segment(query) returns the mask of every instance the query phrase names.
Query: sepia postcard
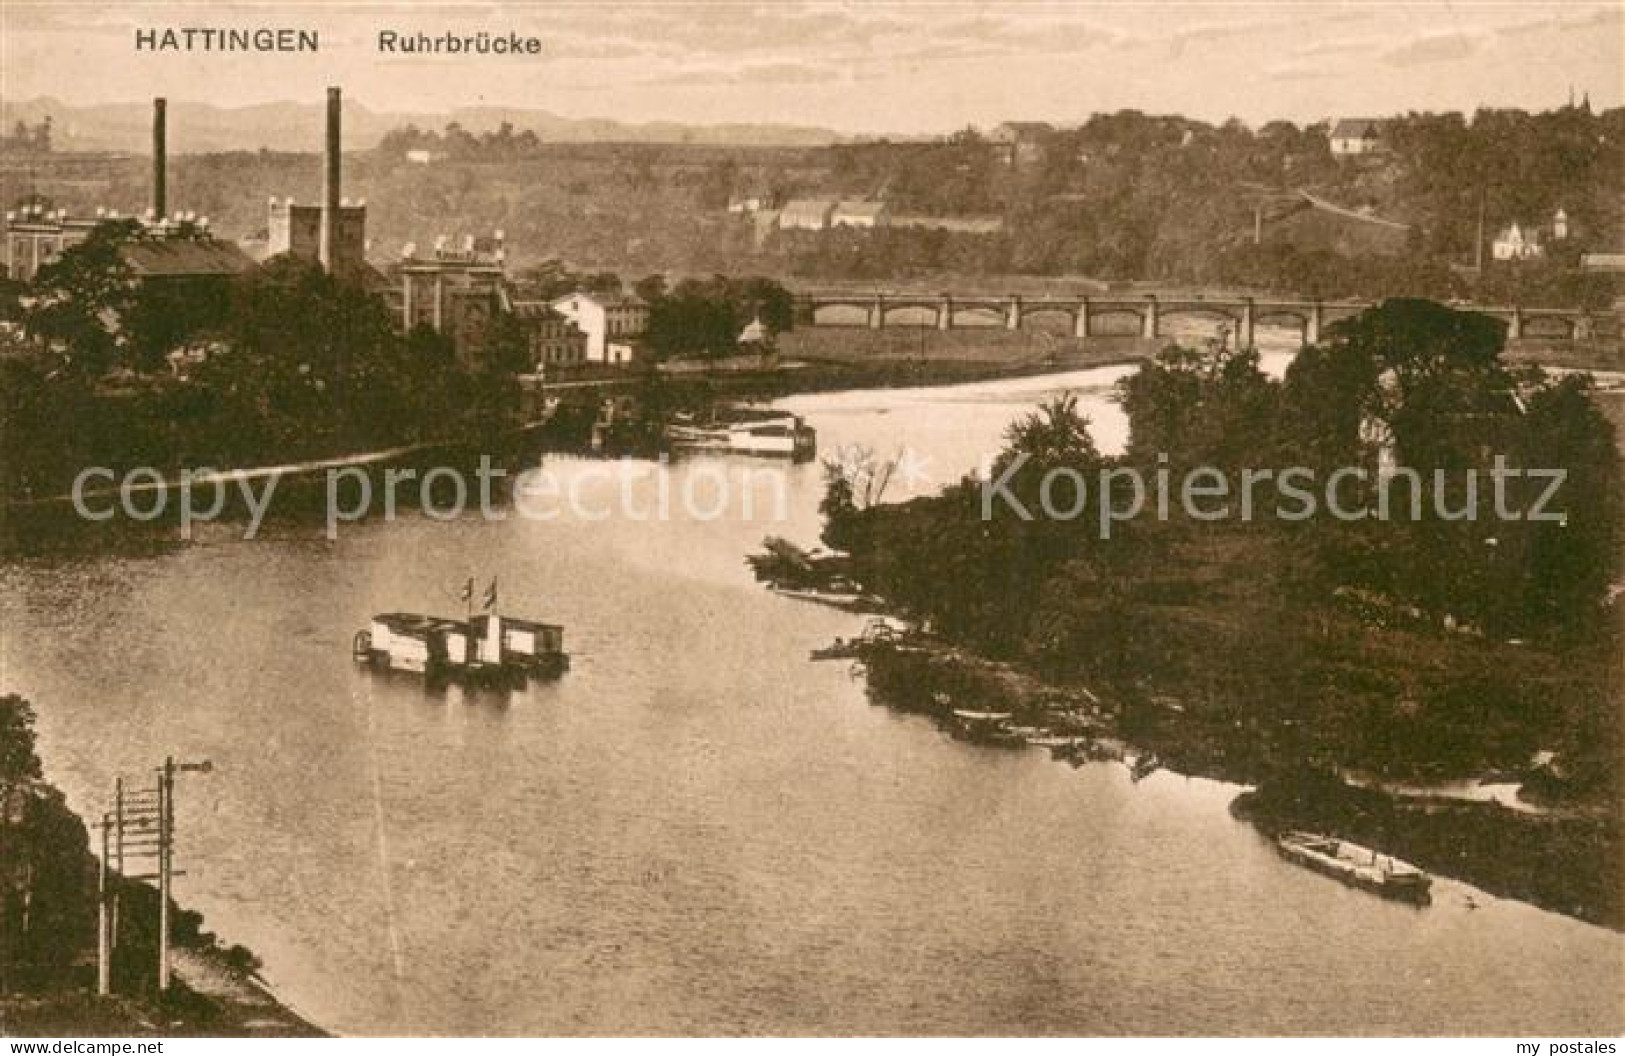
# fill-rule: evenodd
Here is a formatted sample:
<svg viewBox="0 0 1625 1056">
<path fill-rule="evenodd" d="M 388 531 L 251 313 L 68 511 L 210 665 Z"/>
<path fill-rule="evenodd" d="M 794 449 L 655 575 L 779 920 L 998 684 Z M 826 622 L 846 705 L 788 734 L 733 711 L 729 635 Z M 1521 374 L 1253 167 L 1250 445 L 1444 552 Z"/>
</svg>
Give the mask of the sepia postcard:
<svg viewBox="0 0 1625 1056">
<path fill-rule="evenodd" d="M 1516 1056 L 1617 1054 L 1625 1004 L 1625 2 L 1261 0 L 334 1 L 0 0 L 0 1031 L 13 1053 L 160 1053 L 189 1039 L 273 1039 L 276 1047 L 454 1038 L 888 1038 L 1096 1038 L 1212 1051 L 1237 1038 L 1392 1038 Z"/>
</svg>

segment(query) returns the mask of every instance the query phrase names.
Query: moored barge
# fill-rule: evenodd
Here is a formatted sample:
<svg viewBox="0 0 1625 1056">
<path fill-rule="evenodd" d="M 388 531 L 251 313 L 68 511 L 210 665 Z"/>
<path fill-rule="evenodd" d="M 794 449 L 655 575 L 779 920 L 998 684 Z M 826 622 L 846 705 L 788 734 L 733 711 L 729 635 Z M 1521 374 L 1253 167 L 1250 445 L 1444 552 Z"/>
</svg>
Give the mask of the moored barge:
<svg viewBox="0 0 1625 1056">
<path fill-rule="evenodd" d="M 547 679 L 561 676 L 569 667 L 569 657 L 563 646 L 563 626 L 483 613 L 464 620 L 413 613 L 396 612 L 373 615 L 368 628 L 357 632 L 352 647 L 356 661 L 378 671 L 402 671 L 421 675 L 427 678 L 497 683 L 520 683 L 531 677 Z"/>
<path fill-rule="evenodd" d="M 1285 832 L 1275 839 L 1277 851 L 1288 860 L 1383 897 L 1425 905 L 1431 901 L 1431 876 L 1409 863 L 1349 841 L 1314 833 Z"/>
<path fill-rule="evenodd" d="M 777 414 L 770 416 L 703 426 L 679 420 L 667 426 L 666 437 L 672 447 L 770 457 L 786 457 L 797 463 L 808 461 L 815 457 L 817 448 L 816 431 L 799 416 L 788 414 Z"/>
</svg>

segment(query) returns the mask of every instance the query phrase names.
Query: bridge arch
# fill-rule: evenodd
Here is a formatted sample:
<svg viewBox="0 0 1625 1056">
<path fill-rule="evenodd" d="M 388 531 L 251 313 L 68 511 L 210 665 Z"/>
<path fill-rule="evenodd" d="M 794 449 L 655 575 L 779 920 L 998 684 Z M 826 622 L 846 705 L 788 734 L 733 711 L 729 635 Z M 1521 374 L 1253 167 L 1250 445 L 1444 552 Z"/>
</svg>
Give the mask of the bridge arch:
<svg viewBox="0 0 1625 1056">
<path fill-rule="evenodd" d="M 1525 312 L 1522 323 L 1523 337 L 1541 337 L 1571 340 L 1575 339 L 1579 326 L 1579 320 L 1575 316 Z"/>
<path fill-rule="evenodd" d="M 1159 303 L 1158 310 L 1159 317 L 1164 320 L 1175 318 L 1201 318 L 1234 324 L 1240 321 L 1240 313 L 1219 305 L 1195 303 Z"/>
<path fill-rule="evenodd" d="M 854 300 L 849 302 L 843 301 L 834 301 L 820 302 L 812 306 L 810 312 L 812 325 L 817 326 L 840 327 L 844 326 L 859 327 L 868 325 L 870 305 L 866 302 Z"/>
<path fill-rule="evenodd" d="M 952 322 L 955 327 L 962 325 L 974 327 L 982 327 L 1002 325 L 1005 319 L 1005 309 L 1003 305 L 989 302 L 963 302 L 955 301 L 952 307 Z"/>
<path fill-rule="evenodd" d="M 1107 305 L 1088 308 L 1089 325 L 1091 333 L 1103 335 L 1124 335 L 1141 333 L 1144 323 L 1144 312 L 1141 308 L 1125 305 Z"/>
<path fill-rule="evenodd" d="M 925 302 L 912 300 L 893 302 L 888 300 L 884 305 L 883 321 L 886 325 L 915 326 L 937 326 L 939 305 L 935 302 Z"/>
</svg>

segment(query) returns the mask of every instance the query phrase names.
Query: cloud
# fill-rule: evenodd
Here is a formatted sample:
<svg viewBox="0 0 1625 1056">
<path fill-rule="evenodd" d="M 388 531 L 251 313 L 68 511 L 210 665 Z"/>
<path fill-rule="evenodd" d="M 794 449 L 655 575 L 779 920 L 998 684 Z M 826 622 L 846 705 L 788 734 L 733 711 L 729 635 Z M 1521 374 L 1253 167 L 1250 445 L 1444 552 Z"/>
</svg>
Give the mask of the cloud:
<svg viewBox="0 0 1625 1056">
<path fill-rule="evenodd" d="M 1278 81 L 1296 81 L 1335 78 L 1343 75 L 1341 71 L 1331 68 L 1325 62 L 1290 59 L 1264 66 L 1262 73 L 1266 79 Z"/>
<path fill-rule="evenodd" d="M 1552 17 L 1522 21 L 1497 27 L 1494 31 L 1497 36 L 1511 38 L 1521 38 L 1549 32 L 1564 32 L 1576 30 L 1607 29 L 1616 35 L 1625 30 L 1625 7 L 1610 5 L 1587 10 L 1567 11 Z"/>
<path fill-rule="evenodd" d="M 1468 58 L 1476 54 L 1484 42 L 1481 36 L 1464 32 L 1448 32 L 1419 37 L 1384 52 L 1380 57 L 1383 62 L 1396 67 L 1407 68 L 1443 62 L 1453 62 Z"/>
<path fill-rule="evenodd" d="M 778 62 L 725 67 L 690 69 L 654 76 L 640 82 L 645 84 L 674 86 L 755 85 L 763 86 L 826 83 L 843 78 L 843 72 L 836 68 L 799 62 Z"/>
</svg>

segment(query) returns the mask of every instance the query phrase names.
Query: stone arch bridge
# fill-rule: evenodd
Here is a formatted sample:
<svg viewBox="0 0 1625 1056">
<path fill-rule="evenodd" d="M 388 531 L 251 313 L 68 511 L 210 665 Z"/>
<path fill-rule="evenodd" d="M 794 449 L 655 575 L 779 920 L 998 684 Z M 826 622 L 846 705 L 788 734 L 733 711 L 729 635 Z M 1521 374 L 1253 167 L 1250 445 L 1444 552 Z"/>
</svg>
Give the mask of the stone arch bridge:
<svg viewBox="0 0 1625 1056">
<path fill-rule="evenodd" d="M 1064 315 L 1074 337 L 1089 337 L 1103 318 L 1133 316 L 1137 321 L 1139 335 L 1150 340 L 1162 336 L 1162 323 L 1174 317 L 1206 317 L 1229 327 L 1239 347 L 1252 347 L 1258 324 L 1286 325 L 1297 329 L 1304 344 L 1318 343 L 1326 326 L 1372 307 L 1376 302 L 1357 300 L 1318 300 L 1162 294 L 1056 296 L 925 294 L 898 292 L 804 291 L 794 297 L 800 321 L 816 326 L 862 326 L 878 330 L 890 325 L 920 325 L 921 313 L 936 329 L 997 326 L 1014 331 L 1044 314 Z M 1581 309 L 1466 304 L 1452 306 L 1506 321 L 1510 340 L 1538 334 L 1575 339 L 1591 335 L 1594 319 Z M 907 312 L 916 321 L 906 324 L 888 317 Z"/>
</svg>

